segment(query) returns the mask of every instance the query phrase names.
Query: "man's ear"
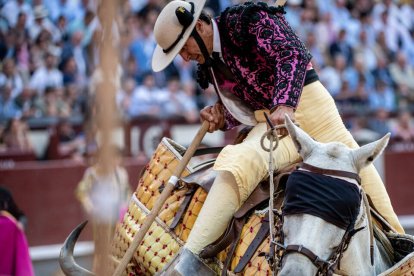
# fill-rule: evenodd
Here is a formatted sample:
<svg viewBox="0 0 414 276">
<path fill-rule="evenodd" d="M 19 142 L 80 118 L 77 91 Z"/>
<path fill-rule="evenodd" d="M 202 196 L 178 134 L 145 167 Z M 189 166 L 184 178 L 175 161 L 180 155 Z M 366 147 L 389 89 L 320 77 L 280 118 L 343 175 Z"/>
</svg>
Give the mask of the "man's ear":
<svg viewBox="0 0 414 276">
<path fill-rule="evenodd" d="M 196 23 L 195 28 L 200 34 L 204 32 L 205 29 L 201 19 L 198 19 Z"/>
<path fill-rule="evenodd" d="M 302 158 L 304 158 L 309 155 L 316 146 L 316 142 L 304 131 L 293 123 L 287 114 L 285 114 L 285 124 L 291 137 L 293 142 Z"/>
</svg>

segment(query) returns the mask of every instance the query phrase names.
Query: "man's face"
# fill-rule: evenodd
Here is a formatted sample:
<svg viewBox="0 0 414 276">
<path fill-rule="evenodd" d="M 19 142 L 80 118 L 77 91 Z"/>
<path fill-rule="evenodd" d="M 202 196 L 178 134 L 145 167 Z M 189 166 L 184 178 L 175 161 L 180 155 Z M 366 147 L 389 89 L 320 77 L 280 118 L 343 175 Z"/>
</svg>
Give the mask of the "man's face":
<svg viewBox="0 0 414 276">
<path fill-rule="evenodd" d="M 184 60 L 188 62 L 189 61 L 194 60 L 192 61 L 196 61 L 200 64 L 204 64 L 205 60 L 197 43 L 193 37 L 189 37 L 189 38 L 179 53 Z"/>
</svg>

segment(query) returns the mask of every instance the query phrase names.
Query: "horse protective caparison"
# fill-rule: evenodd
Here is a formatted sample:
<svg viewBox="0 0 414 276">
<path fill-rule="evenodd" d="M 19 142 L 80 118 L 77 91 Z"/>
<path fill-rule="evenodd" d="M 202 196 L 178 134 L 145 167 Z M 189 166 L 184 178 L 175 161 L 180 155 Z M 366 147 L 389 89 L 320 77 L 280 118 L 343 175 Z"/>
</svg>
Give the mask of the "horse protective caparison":
<svg viewBox="0 0 414 276">
<path fill-rule="evenodd" d="M 358 183 L 358 173 L 360 169 L 373 161 L 381 152 L 387 143 L 389 136 L 358 149 L 350 149 L 339 143 L 320 144 L 311 138 L 287 118 L 286 122 L 289 132 L 304 162 L 298 174 L 312 174 L 316 180 L 324 173 L 330 178 L 322 192 L 329 195 L 309 196 L 309 193 L 318 193 L 317 189 L 310 188 L 310 192 L 302 192 L 306 187 L 306 182 L 298 184 L 301 188 L 295 190 L 295 177 L 291 178 L 292 174 L 282 174 L 287 186 L 286 198 L 281 185 L 277 186 L 275 197 L 278 214 L 282 212 L 283 216 L 277 216 L 276 254 L 269 257 L 270 245 L 268 214 L 268 182 L 261 182 L 247 202 L 255 208 L 237 211 L 234 220 L 244 218 L 240 230 L 229 243 L 217 240 L 217 244 L 225 245 L 207 264 L 219 274 L 225 272 L 236 272 L 242 275 L 268 275 L 278 272 L 282 275 L 328 275 L 334 272 L 344 275 L 378 275 L 398 275 L 399 270 L 409 273 L 414 271 L 412 239 L 404 245 L 406 251 L 397 259 L 384 253 L 382 245 L 371 238 L 368 206 L 364 203 L 364 195 Z M 153 275 L 158 273 L 174 258 L 186 241 L 202 206 L 215 175 L 212 169 L 214 159 L 201 162 L 192 162 L 186 167 L 178 187 L 169 197 L 129 263 L 125 272 L 134 275 Z M 138 185 L 122 223 L 118 225 L 112 244 L 110 263 L 115 268 L 125 253 L 147 214 L 153 208 L 154 204 L 186 149 L 170 139 L 164 138 L 141 175 Z M 279 271 L 271 271 L 268 261 L 273 259 Z M 336 205 L 339 197 L 346 194 L 348 200 L 341 199 L 340 205 Z M 285 210 L 280 204 L 287 199 Z M 320 203 L 317 208 L 309 206 Z M 232 233 L 233 227 L 225 233 Z M 320 214 L 328 211 L 332 214 Z M 410 240 L 408 236 L 402 239 Z M 392 265 L 402 259 L 400 263 Z M 374 251 L 372 255 L 371 244 Z"/>
<path fill-rule="evenodd" d="M 164 266 L 170 261 L 185 243 L 206 197 L 207 193 L 215 174 L 211 167 L 213 161 L 208 161 L 194 169 L 194 164 L 190 164 L 184 172 L 183 178 L 196 170 L 201 172 L 192 183 L 182 183 L 181 187 L 173 192 L 161 210 L 156 220 L 152 225 L 134 256 L 127 269 L 131 273 L 141 273 L 147 275 L 151 275 L 161 271 Z M 169 177 L 174 167 L 185 150 L 186 149 L 169 139 L 164 138 L 156 150 L 149 163 L 146 167 L 141 177 L 123 222 L 117 229 L 113 243 L 113 256 L 117 261 L 121 258 L 129 243 L 145 216 L 152 207 L 156 199 Z M 251 215 L 241 232 L 236 249 L 231 260 L 230 271 L 235 269 L 259 230 L 263 224 L 269 225 L 265 220 L 266 212 L 258 212 Z M 262 252 L 268 252 L 269 242 L 267 236 L 257 247 L 252 257 L 246 264 L 242 272 L 247 275 L 267 275 L 271 272 L 265 257 L 257 256 Z M 226 258 L 228 249 L 224 249 L 211 264 L 219 274 Z"/>
</svg>

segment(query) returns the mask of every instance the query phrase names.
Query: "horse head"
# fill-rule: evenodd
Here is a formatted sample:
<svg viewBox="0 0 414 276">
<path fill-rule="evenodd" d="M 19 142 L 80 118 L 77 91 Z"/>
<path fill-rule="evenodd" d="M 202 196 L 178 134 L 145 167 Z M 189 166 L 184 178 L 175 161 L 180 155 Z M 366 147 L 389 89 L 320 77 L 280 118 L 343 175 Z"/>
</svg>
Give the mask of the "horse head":
<svg viewBox="0 0 414 276">
<path fill-rule="evenodd" d="M 304 163 L 303 167 L 291 174 L 286 185 L 284 205 L 282 211 L 283 226 L 280 232 L 282 257 L 279 275 L 331 275 L 335 272 L 344 275 L 376 275 L 375 266 L 370 264 L 370 249 L 368 223 L 363 197 L 363 192 L 360 186 L 358 174 L 363 167 L 370 165 L 382 152 L 389 141 L 390 133 L 376 141 L 353 150 L 340 142 L 321 143 L 311 138 L 305 131 L 294 125 L 287 115 L 285 123 L 291 137 Z M 376 254 L 378 249 L 374 243 L 375 248 Z"/>
</svg>

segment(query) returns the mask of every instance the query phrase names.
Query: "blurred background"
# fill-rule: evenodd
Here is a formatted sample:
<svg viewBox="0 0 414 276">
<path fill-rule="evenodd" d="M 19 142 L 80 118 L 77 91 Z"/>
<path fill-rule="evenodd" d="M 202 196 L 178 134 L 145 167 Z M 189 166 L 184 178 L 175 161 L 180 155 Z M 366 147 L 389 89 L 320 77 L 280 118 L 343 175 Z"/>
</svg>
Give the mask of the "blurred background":
<svg viewBox="0 0 414 276">
<path fill-rule="evenodd" d="M 99 133 L 93 118 L 95 111 L 96 89 L 103 76 L 99 58 L 102 29 L 99 0 L 0 0 L 0 186 L 8 189 L 27 220 L 24 226 L 36 275 L 61 275 L 56 260 L 62 243 L 69 232 L 87 217 L 75 192 L 87 168 L 92 165 L 99 146 Z M 414 0 L 287 0 L 286 17 L 313 55 L 312 62 L 321 80 L 333 96 L 348 128 L 360 144 L 370 142 L 389 132 L 393 135 L 388 149 L 376 165 L 383 178 L 395 209 L 407 231 L 414 232 L 414 190 L 412 186 L 414 179 L 414 101 Z M 113 36 L 120 54 L 115 79 L 117 113 L 112 115 L 117 121 L 112 137 L 121 153 L 121 165 L 127 173 L 130 189 L 134 191 L 141 171 L 163 136 L 170 137 L 183 146 L 188 146 L 199 127 L 198 110 L 218 100 L 212 87 L 202 91 L 195 82 L 195 64 L 185 62 L 179 57 L 164 71 L 157 73 L 151 71 L 151 58 L 154 47 L 153 26 L 160 11 L 168 0 L 118 0 L 119 6 L 113 25 Z M 93 249 L 91 229 L 83 234 L 75 251 L 81 263 L 88 266 Z M 232 142 L 238 129 L 223 133 L 208 134 L 203 141 L 205 146 L 221 146 Z M 213 17 L 229 6 L 242 1 L 226 0 L 207 0 L 207 10 Z"/>
</svg>

